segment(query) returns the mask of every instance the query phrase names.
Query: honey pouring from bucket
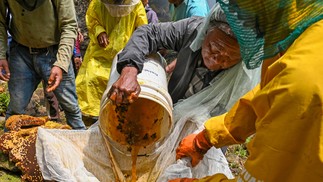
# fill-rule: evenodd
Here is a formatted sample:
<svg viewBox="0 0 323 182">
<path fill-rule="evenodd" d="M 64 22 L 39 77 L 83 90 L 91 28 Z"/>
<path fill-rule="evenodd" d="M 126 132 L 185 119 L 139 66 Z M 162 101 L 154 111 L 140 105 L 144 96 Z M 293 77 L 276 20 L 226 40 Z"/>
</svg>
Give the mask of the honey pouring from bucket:
<svg viewBox="0 0 323 182">
<path fill-rule="evenodd" d="M 101 101 L 101 105 L 99 119 L 99 125 L 104 136 L 114 152 L 119 153 L 118 155 L 132 156 L 132 179 L 135 179 L 135 165 L 137 156 L 147 156 L 152 155 L 162 149 L 163 141 L 173 127 L 172 116 L 172 100 L 168 92 L 167 85 L 167 79 L 165 70 L 166 62 L 159 54 L 153 54 L 148 56 L 147 56 L 141 73 L 137 75 L 137 80 L 140 86 L 141 90 L 138 97 L 134 102 L 116 105 L 111 102 L 107 95 L 112 85 L 120 76 L 116 69 L 117 55 L 114 60 L 112 66 L 108 85 Z"/>
</svg>

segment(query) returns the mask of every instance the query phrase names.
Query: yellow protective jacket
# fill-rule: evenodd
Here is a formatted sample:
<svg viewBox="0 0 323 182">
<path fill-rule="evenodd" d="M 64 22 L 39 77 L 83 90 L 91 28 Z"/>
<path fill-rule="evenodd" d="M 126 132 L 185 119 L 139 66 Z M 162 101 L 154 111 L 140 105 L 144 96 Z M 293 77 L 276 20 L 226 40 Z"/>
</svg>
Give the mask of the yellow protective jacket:
<svg viewBox="0 0 323 182">
<path fill-rule="evenodd" d="M 263 62 L 262 77 L 260 86 L 251 91 L 238 101 L 236 104 L 227 114 L 209 119 L 205 124 L 207 135 L 214 146 L 219 147 L 232 144 L 243 143 L 249 135 L 256 133 L 248 145 L 248 150 L 250 154 L 245 164 L 245 170 L 240 174 L 238 178 L 229 180 L 223 175 L 217 174 L 213 176 L 197 180 L 203 182 L 210 181 L 214 182 L 219 181 L 258 181 L 281 182 L 318 182 L 323 181 L 323 81 L 323 58 L 322 54 L 323 42 L 323 19 L 311 26 L 301 34 L 279 59 L 272 58 Z"/>
<path fill-rule="evenodd" d="M 127 15 L 123 16 L 116 16 L 110 13 L 110 12 L 100 0 L 92 0 L 86 14 L 86 21 L 90 39 L 84 58 L 83 62 L 76 79 L 76 92 L 77 90 L 79 104 L 83 114 L 94 116 L 99 116 L 100 100 L 106 88 L 108 82 L 112 61 L 116 54 L 124 47 L 136 28 L 148 22 L 144 8 L 140 0 L 134 7 L 132 11 Z M 109 42 L 108 46 L 105 48 L 100 47 L 97 40 L 97 36 L 102 32 L 106 32 L 108 36 Z M 115 8 L 109 10 L 117 10 Z"/>
</svg>

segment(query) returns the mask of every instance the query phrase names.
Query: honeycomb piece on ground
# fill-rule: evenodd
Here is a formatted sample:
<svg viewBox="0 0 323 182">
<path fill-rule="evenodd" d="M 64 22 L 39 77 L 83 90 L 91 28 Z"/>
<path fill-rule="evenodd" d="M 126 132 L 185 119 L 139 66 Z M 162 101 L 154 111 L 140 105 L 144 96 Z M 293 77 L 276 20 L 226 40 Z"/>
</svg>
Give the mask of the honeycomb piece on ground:
<svg viewBox="0 0 323 182">
<path fill-rule="evenodd" d="M 34 128 L 22 129 L 18 131 L 10 131 L 3 134 L 0 138 L 0 149 L 5 153 L 9 154 L 9 160 L 15 163 L 15 164 L 22 172 L 22 181 L 28 181 L 33 182 L 44 181 L 39 167 L 37 162 L 36 155 L 36 150 L 35 146 L 37 134 L 37 127 L 32 127 Z"/>
<path fill-rule="evenodd" d="M 21 170 L 22 174 L 22 181 L 35 182 L 40 182 L 44 180 L 37 162 L 36 153 L 36 146 L 35 148 L 38 126 L 51 129 L 71 129 L 70 126 L 50 121 L 44 117 L 38 117 L 40 118 L 24 115 L 17 115 L 15 116 L 11 116 L 7 121 L 6 127 L 11 131 L 7 132 L 0 136 L 0 150 L 4 153 L 9 155 L 9 160 L 15 163 L 16 166 Z"/>
<path fill-rule="evenodd" d="M 10 116 L 6 121 L 6 128 L 11 131 L 17 131 L 22 128 L 24 128 L 43 125 L 50 119 L 47 117 L 35 117 L 27 115 L 12 115 L 14 116 Z"/>
<path fill-rule="evenodd" d="M 49 129 L 73 129 L 68 125 L 67 125 L 51 121 L 47 121 L 42 127 Z"/>
</svg>

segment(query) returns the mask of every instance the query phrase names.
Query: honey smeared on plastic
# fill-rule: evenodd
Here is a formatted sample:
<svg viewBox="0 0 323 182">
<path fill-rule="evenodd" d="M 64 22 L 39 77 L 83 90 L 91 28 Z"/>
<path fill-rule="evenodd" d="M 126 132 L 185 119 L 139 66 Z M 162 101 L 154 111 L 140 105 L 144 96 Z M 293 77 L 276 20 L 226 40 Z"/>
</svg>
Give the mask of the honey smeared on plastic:
<svg viewBox="0 0 323 182">
<path fill-rule="evenodd" d="M 163 118 L 164 114 L 164 110 L 162 106 L 155 102 L 151 101 L 147 99 L 140 98 L 130 105 L 128 104 L 123 104 L 118 106 L 110 105 L 108 109 L 108 113 L 115 113 L 107 115 L 109 123 L 106 124 L 104 129 L 111 139 L 119 143 L 119 144 L 128 146 L 128 151 L 131 152 L 132 160 L 132 172 L 131 182 L 135 182 L 137 178 L 136 170 L 136 166 L 137 156 L 140 149 L 153 143 L 159 140 L 161 136 L 161 125 Z"/>
</svg>

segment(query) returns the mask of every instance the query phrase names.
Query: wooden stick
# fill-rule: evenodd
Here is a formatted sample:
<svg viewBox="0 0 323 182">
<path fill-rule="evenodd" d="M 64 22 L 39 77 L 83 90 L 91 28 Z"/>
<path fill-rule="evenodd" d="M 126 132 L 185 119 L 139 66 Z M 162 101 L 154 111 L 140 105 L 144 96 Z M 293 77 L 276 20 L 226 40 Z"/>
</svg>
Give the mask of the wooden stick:
<svg viewBox="0 0 323 182">
<path fill-rule="evenodd" d="M 108 152 L 112 167 L 113 172 L 116 179 L 116 182 L 125 182 L 125 178 L 116 160 L 115 159 L 111 149 L 110 143 L 109 142 L 104 134 L 104 133 L 101 128 L 100 126 L 100 131 L 104 140 L 105 141 Z"/>
</svg>

